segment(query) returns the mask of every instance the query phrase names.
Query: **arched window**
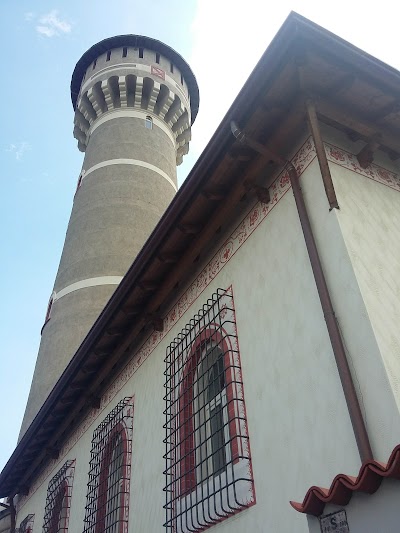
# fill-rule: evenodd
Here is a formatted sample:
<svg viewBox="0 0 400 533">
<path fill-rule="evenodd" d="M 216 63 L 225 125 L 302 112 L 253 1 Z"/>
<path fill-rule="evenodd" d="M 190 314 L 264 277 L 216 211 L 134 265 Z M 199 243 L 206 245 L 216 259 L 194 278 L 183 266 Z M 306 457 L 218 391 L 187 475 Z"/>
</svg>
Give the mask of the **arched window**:
<svg viewBox="0 0 400 533">
<path fill-rule="evenodd" d="M 43 529 L 43 533 L 67 533 L 71 501 L 71 496 L 75 465 L 75 461 L 67 461 L 49 482 L 47 494 L 44 520 Z"/>
<path fill-rule="evenodd" d="M 177 533 L 201 531 L 239 511 L 253 504 L 255 500 L 240 360 L 232 291 L 219 289 L 189 322 L 167 348 L 165 377 L 166 451 L 165 489 L 166 497 L 166 528 Z"/>
<path fill-rule="evenodd" d="M 81 186 L 82 182 L 83 176 L 84 175 L 80 174 L 77 182 L 77 185 L 75 195 L 76 193 Z"/>
<path fill-rule="evenodd" d="M 49 533 L 59 533 L 67 531 L 68 525 L 67 521 L 68 519 L 69 504 L 68 499 L 68 486 L 65 480 L 60 487 L 55 498 L 50 520 Z"/>
<path fill-rule="evenodd" d="M 145 127 L 148 129 L 152 129 L 153 127 L 153 120 L 151 116 L 146 116 L 145 123 Z"/>
<path fill-rule="evenodd" d="M 210 481 L 226 471 L 227 462 L 231 459 L 231 443 L 228 410 L 228 396 L 230 392 L 231 386 L 227 387 L 227 383 L 232 381 L 229 376 L 231 366 L 228 345 L 218 330 L 211 328 L 204 328 L 193 344 L 184 369 L 179 400 L 180 466 L 181 473 L 180 490 L 182 494 L 188 493 L 201 483 Z"/>
<path fill-rule="evenodd" d="M 85 516 L 84 523 L 84 533 L 119 533 L 128 529 L 128 507 L 129 499 L 131 454 L 133 423 L 133 409 L 132 398 L 124 398 L 111 412 L 96 429 L 93 434 Z"/>
<path fill-rule="evenodd" d="M 46 311 L 45 320 L 44 324 L 45 324 L 50 320 L 51 316 L 52 309 L 55 297 L 55 292 L 53 292 L 49 300 L 48 305 Z"/>
<path fill-rule="evenodd" d="M 209 339 L 202 348 L 195 378 L 194 402 L 195 421 L 195 445 L 197 453 L 196 463 L 198 467 L 197 478 L 202 481 L 207 479 L 211 475 L 216 476 L 225 471 L 229 445 L 229 431 L 227 436 L 224 428 L 228 421 L 226 395 L 226 384 L 224 362 L 224 355 L 220 347 Z"/>
<path fill-rule="evenodd" d="M 99 486 L 98 502 L 95 533 L 101 533 L 106 532 L 113 533 L 118 531 L 118 525 L 123 517 L 124 503 L 124 494 L 123 490 L 125 458 L 127 447 L 125 430 L 121 428 L 111 436 L 104 450 L 101 466 Z"/>
<path fill-rule="evenodd" d="M 50 319 L 51 311 L 53 303 L 53 296 L 52 296 L 49 301 L 46 312 L 45 321 L 46 322 Z"/>
<path fill-rule="evenodd" d="M 35 514 L 30 514 L 25 517 L 25 518 L 20 524 L 18 528 L 16 529 L 16 533 L 32 533 L 32 532 L 34 521 Z"/>
</svg>

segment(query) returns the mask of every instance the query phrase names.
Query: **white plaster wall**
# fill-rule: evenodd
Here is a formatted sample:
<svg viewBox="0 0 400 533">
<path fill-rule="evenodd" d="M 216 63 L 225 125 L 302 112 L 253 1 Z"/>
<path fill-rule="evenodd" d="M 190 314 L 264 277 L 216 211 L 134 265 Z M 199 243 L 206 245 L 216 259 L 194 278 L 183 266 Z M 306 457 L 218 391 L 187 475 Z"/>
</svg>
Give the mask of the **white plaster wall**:
<svg viewBox="0 0 400 533">
<path fill-rule="evenodd" d="M 369 311 L 366 307 L 366 303 L 350 252 L 346 244 L 346 230 L 342 235 L 343 228 L 342 221 L 348 221 L 358 227 L 360 242 L 368 241 L 369 227 L 358 220 L 367 218 L 343 192 L 343 188 L 336 186 L 339 182 L 337 170 L 333 167 L 333 177 L 341 210 L 328 211 L 328 205 L 320 177 L 313 178 L 310 174 L 305 174 L 302 180 L 302 186 L 329 287 L 336 315 L 343 338 L 350 365 L 375 456 L 379 460 L 386 461 L 395 445 L 400 441 L 399 413 L 382 360 L 374 329 L 371 325 Z M 361 179 L 360 187 L 368 187 L 369 180 L 350 173 L 349 179 Z M 372 250 L 359 250 L 361 260 L 364 253 L 371 255 Z M 377 268 L 376 264 L 371 264 L 371 270 Z M 311 164 L 317 167 L 317 160 Z"/>
<path fill-rule="evenodd" d="M 380 183 L 340 165 L 331 162 L 330 166 L 341 210 L 337 213 L 337 217 L 372 327 L 382 360 L 383 360 L 393 396 L 399 410 L 400 407 L 400 278 L 400 188 L 396 191 L 387 184 Z M 388 442 L 388 453 L 400 441 L 399 421 L 397 416 L 392 423 L 396 426 L 395 437 Z M 371 375 L 370 385 L 374 384 L 374 376 Z M 391 166 L 385 161 L 385 169 Z M 400 186 L 400 173 L 397 177 Z M 384 168 L 380 173 L 385 176 Z M 374 172 L 379 172 L 378 166 Z M 383 386 L 378 382 L 377 387 Z"/>
<path fill-rule="evenodd" d="M 341 469 L 352 472 L 358 468 L 358 457 L 351 428 L 297 216 L 290 190 L 281 200 L 196 300 L 88 429 L 66 457 L 59 461 L 42 485 L 23 507 L 20 516 L 35 512 L 35 529 L 41 528 L 48 481 L 68 457 L 77 459 L 69 532 L 78 533 L 82 530 L 92 432 L 121 398 L 135 394 L 135 402 L 130 515 L 131 531 L 162 532 L 164 519 L 163 470 L 163 385 L 164 355 L 167 346 L 211 294 L 219 287 L 233 286 L 237 317 L 237 321 L 257 502 L 255 506 L 214 527 L 214 531 L 242 531 L 246 527 L 255 532 L 268 531 L 307 531 L 306 519 L 292 510 L 288 503 L 290 499 L 300 498 L 312 483 L 325 483 Z M 304 175 L 315 175 L 316 167 L 312 164 Z"/>
<path fill-rule="evenodd" d="M 400 484 L 398 480 L 388 479 L 383 481 L 381 486 L 376 493 L 372 495 L 361 493 L 355 493 L 349 503 L 345 508 L 350 533 L 398 533 L 399 529 L 400 515 L 400 508 L 399 504 L 400 494 Z M 320 526 L 318 518 L 310 516 L 308 519 L 310 533 L 320 533 Z M 344 508 L 334 505 L 327 505 L 324 510 L 324 515 L 337 511 Z"/>
<path fill-rule="evenodd" d="M 69 532 L 82 532 L 92 432 L 122 397 L 134 395 L 133 447 L 129 530 L 137 532 L 162 532 L 164 522 L 163 431 L 164 359 L 166 347 L 218 287 L 233 287 L 255 484 L 256 505 L 213 527 L 212 531 L 225 532 L 308 532 L 307 517 L 293 511 L 288 500 L 301 500 L 311 484 L 327 486 L 338 472 L 356 473 L 360 465 L 357 449 L 305 246 L 292 194 L 289 190 L 223 266 L 214 262 L 204 266 L 207 277 L 204 290 L 194 299 L 179 320 L 163 334 L 155 334 L 154 349 L 147 358 L 147 348 L 140 351 L 135 360 L 142 357 L 144 362 L 134 371 L 128 369 L 123 375 L 131 376 L 125 384 L 123 379 L 117 379 L 107 397 L 112 398 L 71 449 L 53 468 L 41 485 L 22 507 L 19 518 L 35 512 L 34 533 L 41 530 L 48 482 L 66 460 L 76 458 L 76 464 Z M 392 436 L 393 409 L 385 382 L 386 376 L 351 265 L 335 213 L 328 210 L 317 163 L 315 159 L 303 173 L 301 181 L 316 232 L 338 316 L 362 395 L 362 404 L 366 409 L 368 426 L 375 435 L 383 428 L 382 439 Z M 382 389 L 370 386 L 372 376 L 382 384 Z M 233 239 L 226 239 L 228 249 Z"/>
</svg>

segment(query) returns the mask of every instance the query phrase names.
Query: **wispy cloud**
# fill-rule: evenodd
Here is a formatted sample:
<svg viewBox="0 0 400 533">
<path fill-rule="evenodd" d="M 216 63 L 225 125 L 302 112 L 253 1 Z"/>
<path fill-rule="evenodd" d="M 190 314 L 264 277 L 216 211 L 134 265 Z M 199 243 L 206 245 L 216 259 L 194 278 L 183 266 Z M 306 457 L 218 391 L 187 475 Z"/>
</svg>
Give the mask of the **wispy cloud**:
<svg viewBox="0 0 400 533">
<path fill-rule="evenodd" d="M 23 158 L 24 154 L 28 151 L 31 150 L 31 146 L 29 142 L 24 141 L 14 144 L 10 144 L 8 148 L 6 148 L 6 151 L 14 155 L 16 160 L 19 161 Z"/>
<path fill-rule="evenodd" d="M 24 15 L 25 21 L 30 22 L 35 21 L 36 25 L 35 28 L 37 32 L 41 35 L 51 38 L 52 37 L 70 33 L 72 29 L 72 24 L 66 20 L 63 20 L 60 16 L 57 10 L 54 9 L 45 14 L 41 15 L 37 17 L 33 12 L 26 12 Z"/>
<path fill-rule="evenodd" d="M 52 37 L 58 34 L 55 29 L 48 26 L 37 25 L 36 27 L 36 31 L 40 34 L 48 37 Z"/>
</svg>

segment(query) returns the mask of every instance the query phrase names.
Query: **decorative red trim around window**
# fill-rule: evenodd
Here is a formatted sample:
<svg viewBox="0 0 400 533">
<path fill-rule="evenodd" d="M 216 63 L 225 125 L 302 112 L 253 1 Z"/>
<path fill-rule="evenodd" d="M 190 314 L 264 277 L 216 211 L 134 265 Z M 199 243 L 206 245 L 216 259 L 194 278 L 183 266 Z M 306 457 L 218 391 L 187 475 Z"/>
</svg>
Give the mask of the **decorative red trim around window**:
<svg viewBox="0 0 400 533">
<path fill-rule="evenodd" d="M 166 467 L 165 471 L 166 515 L 165 529 L 172 533 L 199 532 L 254 504 L 255 497 L 238 340 L 232 288 L 225 290 L 219 289 L 192 318 L 167 348 L 165 378 L 166 395 L 165 422 Z"/>
<path fill-rule="evenodd" d="M 122 531 L 121 526 L 123 520 L 126 495 L 126 486 L 121 486 L 126 484 L 127 470 L 128 441 L 126 429 L 122 423 L 118 423 L 113 429 L 109 437 L 105 448 L 103 454 L 100 470 L 98 501 L 97 508 L 95 533 L 103 533 L 107 530 L 106 525 L 106 519 L 108 496 L 110 478 L 114 472 L 110 470 L 113 460 L 113 453 L 118 446 L 118 438 L 121 437 L 122 443 L 122 455 L 121 476 L 118 480 L 118 489 L 117 502 L 119 511 L 118 513 L 119 531 Z"/>
<path fill-rule="evenodd" d="M 68 495 L 68 485 L 65 479 L 60 486 L 57 494 L 55 498 L 51 516 L 50 520 L 49 533 L 57 533 L 64 530 L 62 522 L 63 519 L 62 514 L 64 509 L 68 508 L 68 501 L 67 503 Z"/>
<path fill-rule="evenodd" d="M 180 480 L 180 490 L 182 496 L 194 489 L 197 484 L 196 477 L 196 467 L 194 433 L 195 435 L 193 408 L 194 394 L 194 385 L 198 366 L 201 359 L 204 346 L 209 342 L 213 343 L 222 350 L 224 361 L 224 370 L 227 396 L 230 442 L 233 460 L 236 462 L 238 458 L 238 436 L 236 432 L 235 417 L 233 401 L 233 384 L 230 355 L 231 351 L 226 333 L 223 336 L 219 330 L 221 326 L 209 324 L 211 325 L 203 329 L 199 334 L 192 346 L 183 372 L 184 376 L 179 401 L 179 416 L 180 468 L 183 474 Z"/>
<path fill-rule="evenodd" d="M 128 533 L 129 500 L 133 425 L 133 398 L 126 398 L 121 401 L 116 406 L 96 429 L 93 434 L 85 516 L 84 523 L 84 533 Z"/>
<path fill-rule="evenodd" d="M 33 514 L 28 514 L 20 524 L 18 528 L 16 528 L 15 533 L 32 533 L 33 523 L 34 525 L 34 519 L 35 515 Z"/>
<path fill-rule="evenodd" d="M 43 529 L 43 533 L 67 533 L 68 529 L 71 502 L 72 488 L 75 466 L 75 460 L 71 461 L 67 461 L 49 482 L 47 494 L 44 520 Z"/>
</svg>

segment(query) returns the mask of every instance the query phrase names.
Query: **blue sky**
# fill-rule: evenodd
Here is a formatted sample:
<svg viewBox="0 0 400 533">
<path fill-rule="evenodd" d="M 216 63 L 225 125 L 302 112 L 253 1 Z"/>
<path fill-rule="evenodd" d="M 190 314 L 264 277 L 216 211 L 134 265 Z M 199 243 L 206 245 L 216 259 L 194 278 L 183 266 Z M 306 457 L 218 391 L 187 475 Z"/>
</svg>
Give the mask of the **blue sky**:
<svg viewBox="0 0 400 533">
<path fill-rule="evenodd" d="M 76 184 L 83 158 L 72 135 L 73 115 L 69 91 L 70 78 L 76 62 L 86 50 L 96 42 L 116 34 L 135 33 L 147 35 L 166 42 L 187 59 L 197 77 L 200 89 L 200 111 L 194 128 L 191 152 L 179 170 L 179 182 L 183 181 L 259 58 L 288 14 L 293 9 L 397 68 L 400 64 L 398 49 L 398 14 L 388 0 L 383 0 L 372 9 L 365 9 L 363 1 L 327 3 L 308 0 L 282 0 L 277 6 L 264 0 L 149 0 L 140 3 L 127 0 L 57 0 L 1 0 L 0 11 L 3 73 L 2 86 L 2 127 L 0 131 L 0 150 L 2 194 L 1 223 L 2 259 L 0 263 L 1 301 L 1 337 L 3 341 L 0 363 L 0 403 L 1 409 L 0 470 L 8 459 L 15 446 L 31 381 L 45 313 L 58 265 Z"/>
</svg>

